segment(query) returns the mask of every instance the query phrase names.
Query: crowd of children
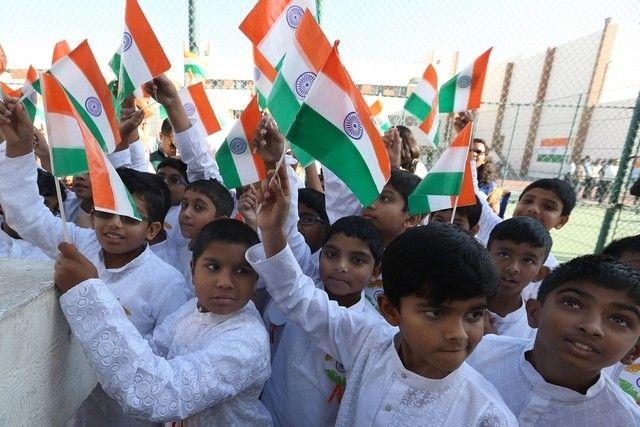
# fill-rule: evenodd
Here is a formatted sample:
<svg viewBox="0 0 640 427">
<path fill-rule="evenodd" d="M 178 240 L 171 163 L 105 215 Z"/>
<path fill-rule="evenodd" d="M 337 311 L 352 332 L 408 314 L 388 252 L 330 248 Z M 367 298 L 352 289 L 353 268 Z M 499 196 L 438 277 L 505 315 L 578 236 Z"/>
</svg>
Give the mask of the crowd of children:
<svg viewBox="0 0 640 427">
<path fill-rule="evenodd" d="M 509 220 L 497 216 L 476 184 L 476 204 L 417 216 L 409 213 L 408 197 L 420 181 L 415 164 L 403 161 L 402 142 L 411 135 L 409 128 L 390 128 L 383 137 L 392 169 L 390 178 L 373 204 L 362 207 L 348 187 L 329 170 L 322 168 L 322 190 L 304 187 L 291 166 L 296 160 L 284 152 L 287 144 L 268 114 L 263 117 L 250 144 L 270 173 L 260 184 L 231 190 L 224 187 L 215 161 L 189 120 L 174 85 L 162 75 L 145 86 L 145 91 L 164 107 L 169 117 L 162 127 L 160 150 L 148 156 L 136 130 L 143 116 L 128 104 L 121 115 L 134 126 L 120 126 L 122 143 L 109 157 L 142 214 L 142 220 L 93 209 L 90 175 L 76 176 L 69 192 L 46 170 L 47 154 L 18 100 L 6 96 L 0 104 L 0 258 L 54 259 L 54 282 L 60 293 L 60 304 L 76 339 L 83 348 L 100 382 L 70 422 L 74 425 L 253 425 L 304 426 L 400 425 L 495 426 L 534 425 L 617 426 L 640 425 L 640 409 L 628 384 L 627 369 L 640 355 L 640 234 L 613 242 L 601 254 L 585 255 L 559 265 L 552 252 L 551 229 L 561 229 L 569 220 L 577 198 L 571 185 L 558 179 L 540 179 L 525 187 Z M 57 185 L 67 214 L 61 219 Z"/>
</svg>

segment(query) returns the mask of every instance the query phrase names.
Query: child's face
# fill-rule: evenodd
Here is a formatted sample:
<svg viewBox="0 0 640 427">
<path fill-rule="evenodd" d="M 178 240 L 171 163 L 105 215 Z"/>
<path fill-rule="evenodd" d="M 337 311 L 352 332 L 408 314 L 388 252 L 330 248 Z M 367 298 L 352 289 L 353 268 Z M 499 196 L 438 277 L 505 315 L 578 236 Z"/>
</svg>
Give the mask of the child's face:
<svg viewBox="0 0 640 427">
<path fill-rule="evenodd" d="M 308 207 L 302 203 L 298 203 L 298 210 L 299 218 L 297 226 L 299 231 L 303 236 L 312 253 L 321 248 L 328 232 L 329 225 L 321 219 L 316 211 Z"/>
<path fill-rule="evenodd" d="M 162 133 L 160 135 L 160 141 L 159 148 L 163 151 L 166 156 L 171 157 L 175 157 L 177 153 L 176 145 L 175 147 L 174 142 L 174 134 L 167 135 Z"/>
<path fill-rule="evenodd" d="M 634 252 L 626 251 L 628 252 L 623 252 L 619 259 L 619 261 L 623 263 L 628 265 L 637 270 L 640 270 L 640 252 Z"/>
<path fill-rule="evenodd" d="M 556 366 L 569 372 L 577 372 L 583 375 L 598 375 L 600 370 L 621 360 L 634 346 L 640 336 L 640 307 L 631 297 L 620 291 L 603 288 L 593 283 L 571 281 L 560 286 L 549 294 L 543 305 L 537 300 L 528 300 L 527 305 L 530 326 L 539 328 L 533 349 Z"/>
<path fill-rule="evenodd" d="M 217 211 L 213 201 L 201 193 L 187 189 L 182 199 L 181 208 L 179 215 L 179 222 L 182 235 L 188 239 L 192 239 L 196 237 L 201 229 L 207 224 L 217 218 Z"/>
<path fill-rule="evenodd" d="M 522 216 L 528 216 L 537 220 L 543 224 L 545 228 L 549 231 L 554 228 L 559 229 L 568 221 L 569 215 L 562 215 L 563 205 L 562 201 L 553 191 L 540 188 L 533 188 L 522 195 L 515 208 L 513 213 L 513 217 Z"/>
<path fill-rule="evenodd" d="M 430 215 L 429 222 L 451 223 L 451 214 L 453 213 L 453 209 L 444 210 L 434 212 Z M 467 217 L 458 213 L 456 213 L 453 223 L 457 226 L 462 229 L 470 232 L 475 235 L 477 232 L 477 226 L 472 228 Z"/>
<path fill-rule="evenodd" d="M 171 198 L 172 206 L 176 206 L 179 205 L 184 196 L 186 189 L 186 183 L 181 173 L 177 170 L 171 167 L 166 166 L 158 169 L 157 174 L 159 176 L 163 179 L 168 186 L 171 194 Z"/>
<path fill-rule="evenodd" d="M 219 241 L 214 241 L 209 246 L 191 266 L 196 295 L 201 305 L 207 308 L 210 312 L 223 315 L 233 313 L 244 307 L 252 296 L 257 278 L 257 274 L 245 259 L 246 245 Z"/>
<path fill-rule="evenodd" d="M 328 293 L 337 296 L 342 296 L 360 293 L 369 282 L 375 270 L 375 261 L 368 244 L 359 238 L 347 236 L 341 232 L 330 237 L 323 247 L 320 258 L 319 274 L 324 286 Z"/>
<path fill-rule="evenodd" d="M 72 188 L 77 197 L 83 200 L 92 200 L 92 191 L 91 182 L 89 178 L 89 173 L 73 176 L 73 183 Z"/>
<path fill-rule="evenodd" d="M 389 241 L 396 237 L 405 230 L 418 222 L 419 216 L 417 220 L 409 214 L 408 210 L 405 210 L 405 203 L 404 199 L 400 193 L 387 183 L 377 200 L 372 204 L 364 209 L 362 215 L 365 219 L 369 219 L 381 232 L 385 238 L 385 241 Z"/>
<path fill-rule="evenodd" d="M 531 282 L 536 282 L 540 280 L 539 276 L 545 260 L 545 253 L 544 248 L 534 247 L 525 243 L 518 243 L 508 240 L 494 240 L 491 244 L 489 251 L 500 275 L 497 292 L 498 296 L 506 295 L 519 296 L 522 290 Z"/>
<path fill-rule="evenodd" d="M 400 301 L 400 310 L 396 309 L 383 294 L 380 298 L 380 307 L 387 321 L 400 329 L 403 362 L 407 368 L 429 378 L 442 378 L 461 366 L 480 341 L 484 333 L 484 314 L 487 304 L 487 297 L 477 297 L 467 300 L 456 300 L 435 306 L 427 299 L 414 295 L 405 296 Z"/>
</svg>

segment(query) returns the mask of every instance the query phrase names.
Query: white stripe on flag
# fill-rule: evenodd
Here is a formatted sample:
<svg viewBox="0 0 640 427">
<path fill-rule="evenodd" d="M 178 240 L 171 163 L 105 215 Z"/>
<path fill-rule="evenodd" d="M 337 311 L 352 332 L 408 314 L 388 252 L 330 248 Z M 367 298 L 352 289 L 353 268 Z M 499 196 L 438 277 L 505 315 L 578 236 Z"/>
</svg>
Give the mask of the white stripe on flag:
<svg viewBox="0 0 640 427">
<path fill-rule="evenodd" d="M 232 141 L 237 138 L 241 138 L 247 144 L 243 153 L 237 154 L 230 150 L 237 172 L 241 182 L 256 182 L 260 180 L 260 178 L 257 173 L 250 147 L 248 145 L 248 140 L 245 134 L 240 120 L 238 119 L 231 130 L 225 141 L 229 146 L 231 148 Z"/>
<path fill-rule="evenodd" d="M 459 173 L 464 171 L 464 165 L 468 156 L 468 151 L 467 147 L 453 147 L 446 150 L 429 172 L 452 172 Z"/>
<path fill-rule="evenodd" d="M 414 92 L 417 96 L 430 105 L 432 105 L 436 92 L 435 88 L 432 87 L 430 83 L 425 80 L 421 80 L 419 84 L 415 88 Z"/>
<path fill-rule="evenodd" d="M 456 84 L 453 111 L 466 111 L 468 106 L 469 99 L 472 85 L 471 81 L 473 74 L 473 63 L 458 74 Z M 469 76 L 469 84 L 465 88 L 461 88 L 459 84 L 460 78 L 463 76 Z"/>
<path fill-rule="evenodd" d="M 83 149 L 85 148 L 81 131 L 75 118 L 73 117 L 62 114 L 50 112 L 46 112 L 46 116 L 49 133 L 49 140 L 53 148 L 76 148 Z"/>
<path fill-rule="evenodd" d="M 290 44 L 280 71 L 285 79 L 289 87 L 300 103 L 305 100 L 304 93 L 304 83 L 314 82 L 310 74 L 304 77 L 301 77 L 304 73 L 311 73 L 316 74 L 316 71 L 312 65 L 307 62 L 306 58 L 297 42 L 294 40 Z M 300 87 L 302 91 L 302 95 L 296 90 L 296 86 L 300 77 Z M 308 89 L 306 91 L 308 94 Z"/>
<path fill-rule="evenodd" d="M 303 13 L 307 7 L 312 11 L 313 15 L 316 16 L 315 9 L 315 1 L 303 0 L 293 0 L 287 5 L 278 19 L 273 24 L 269 31 L 258 45 L 260 51 L 271 64 L 275 67 L 285 53 L 286 46 L 288 46 L 291 39 L 294 38 L 294 33 L 296 29 L 289 25 L 287 18 L 287 11 L 294 6 L 301 8 Z M 301 21 L 303 15 L 299 14 L 297 22 Z"/>
<path fill-rule="evenodd" d="M 447 195 L 446 196 L 436 195 L 428 195 L 427 198 L 430 212 L 433 212 L 446 209 L 451 209 L 453 206 L 451 202 L 451 196 Z"/>
<path fill-rule="evenodd" d="M 109 179 L 113 193 L 115 205 L 115 213 L 130 217 L 134 217 L 136 216 L 130 201 L 127 195 L 127 189 L 114 168 L 108 159 L 105 153 L 101 152 L 105 163 L 107 167 Z"/>
<path fill-rule="evenodd" d="M 135 39 L 132 37 L 131 45 L 126 51 L 122 52 L 121 61 L 131 81 L 135 87 L 152 80 L 152 76 L 145 61 L 144 60 L 142 55 L 137 46 Z M 130 34 L 129 28 L 125 26 L 125 31 Z"/>
<path fill-rule="evenodd" d="M 198 111 L 197 106 L 191 97 L 187 86 L 178 92 L 188 117 L 192 124 L 198 131 L 202 137 L 206 137 L 206 130 L 205 130 L 200 116 Z M 187 107 L 188 104 L 190 104 L 192 108 Z"/>
</svg>

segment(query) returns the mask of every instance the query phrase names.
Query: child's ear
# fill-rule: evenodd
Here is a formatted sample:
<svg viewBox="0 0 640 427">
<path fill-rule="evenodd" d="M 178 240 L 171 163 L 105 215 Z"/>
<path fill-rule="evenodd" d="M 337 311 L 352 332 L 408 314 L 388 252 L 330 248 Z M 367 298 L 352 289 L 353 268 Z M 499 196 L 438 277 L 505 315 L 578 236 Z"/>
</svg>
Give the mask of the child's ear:
<svg viewBox="0 0 640 427">
<path fill-rule="evenodd" d="M 146 236 L 146 240 L 148 241 L 152 241 L 160 231 L 162 228 L 164 224 L 163 223 L 158 221 L 153 221 L 155 222 L 150 222 L 150 223 L 147 229 Z"/>
<path fill-rule="evenodd" d="M 556 229 L 560 229 L 567 223 L 569 219 L 569 215 L 562 215 L 559 220 L 559 222 L 553 227 Z"/>
<path fill-rule="evenodd" d="M 474 236 L 476 236 L 479 231 L 480 227 L 479 223 L 478 225 L 477 223 L 474 227 L 470 228 L 469 232 Z"/>
<path fill-rule="evenodd" d="M 381 265 L 379 264 L 377 264 L 374 268 L 372 273 L 372 277 L 370 278 L 374 279 L 378 277 L 379 277 L 381 269 Z"/>
<path fill-rule="evenodd" d="M 387 321 L 387 322 L 393 326 L 398 326 L 400 323 L 400 313 L 399 311 L 384 294 L 380 294 L 378 298 L 378 305 L 381 312 L 383 316 Z"/>
<path fill-rule="evenodd" d="M 640 340 L 638 340 L 634 345 L 634 347 L 622 358 L 620 362 L 626 365 L 630 365 L 636 360 L 640 357 Z"/>
<path fill-rule="evenodd" d="M 413 216 L 409 216 L 403 220 L 403 225 L 405 229 L 411 228 L 418 225 L 422 219 L 421 215 L 414 215 Z"/>
<path fill-rule="evenodd" d="M 526 301 L 525 306 L 527 313 L 527 317 L 529 326 L 534 329 L 539 327 L 540 319 L 540 313 L 542 305 L 537 299 L 530 299 Z"/>
<path fill-rule="evenodd" d="M 539 282 L 543 280 L 550 272 L 551 271 L 549 267 L 543 265 L 538 272 L 535 277 L 534 276 L 533 282 Z"/>
</svg>

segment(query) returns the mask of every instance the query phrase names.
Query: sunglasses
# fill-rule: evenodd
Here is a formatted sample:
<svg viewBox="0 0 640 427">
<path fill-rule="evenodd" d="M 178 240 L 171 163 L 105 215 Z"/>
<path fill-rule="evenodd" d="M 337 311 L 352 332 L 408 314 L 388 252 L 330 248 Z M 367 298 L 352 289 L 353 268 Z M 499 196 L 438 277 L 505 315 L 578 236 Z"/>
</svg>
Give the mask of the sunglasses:
<svg viewBox="0 0 640 427">
<path fill-rule="evenodd" d="M 328 222 L 324 220 L 316 215 L 310 214 L 306 213 L 308 214 L 302 214 L 299 218 L 299 224 L 301 224 L 305 226 L 309 226 L 313 225 L 317 223 L 326 223 Z"/>
<path fill-rule="evenodd" d="M 110 220 L 117 216 L 119 217 L 122 224 L 129 225 L 138 225 L 145 221 L 151 222 L 150 218 L 146 217 L 142 217 L 142 221 L 139 221 L 138 219 L 126 216 L 111 213 L 93 209 L 91 213 L 95 217 L 106 220 Z"/>
<path fill-rule="evenodd" d="M 479 155 L 484 154 L 485 154 L 485 152 L 481 150 L 477 149 L 470 149 L 469 151 Z"/>
<path fill-rule="evenodd" d="M 158 174 L 158 176 L 162 178 L 164 182 L 168 184 L 169 185 L 176 185 L 178 184 L 187 186 L 187 182 L 181 177 L 176 175 L 171 175 L 167 176 L 163 174 Z"/>
</svg>

